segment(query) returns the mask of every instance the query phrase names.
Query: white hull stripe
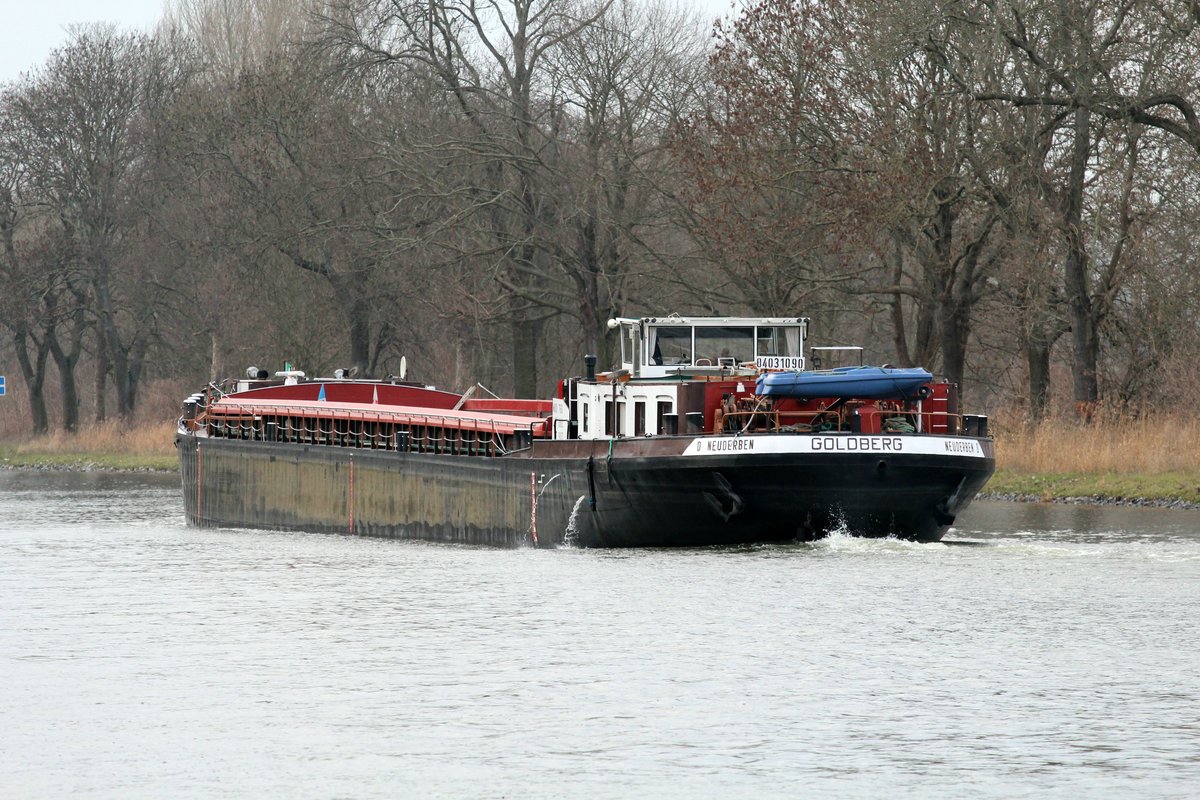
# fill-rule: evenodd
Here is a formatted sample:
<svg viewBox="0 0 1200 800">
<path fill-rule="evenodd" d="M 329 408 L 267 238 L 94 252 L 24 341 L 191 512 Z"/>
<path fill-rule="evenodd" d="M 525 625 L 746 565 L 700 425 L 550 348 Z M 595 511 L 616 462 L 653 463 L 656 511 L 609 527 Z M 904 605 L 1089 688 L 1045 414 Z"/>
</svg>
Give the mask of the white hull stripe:
<svg viewBox="0 0 1200 800">
<path fill-rule="evenodd" d="M 901 435 L 822 435 L 713 436 L 695 438 L 683 452 L 684 456 L 720 455 L 746 453 L 766 454 L 848 453 L 937 455 L 985 458 L 985 454 L 978 441 L 969 438 Z"/>
</svg>

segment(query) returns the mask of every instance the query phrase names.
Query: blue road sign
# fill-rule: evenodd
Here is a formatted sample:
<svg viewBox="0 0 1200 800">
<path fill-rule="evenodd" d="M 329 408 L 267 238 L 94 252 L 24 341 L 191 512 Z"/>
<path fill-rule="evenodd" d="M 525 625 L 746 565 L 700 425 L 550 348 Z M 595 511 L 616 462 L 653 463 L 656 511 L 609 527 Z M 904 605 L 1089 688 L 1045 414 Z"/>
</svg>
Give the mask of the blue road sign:
<svg viewBox="0 0 1200 800">
<path fill-rule="evenodd" d="M 5 377 L 0 374 L 0 396 L 4 396 L 6 394 L 6 390 Z"/>
</svg>

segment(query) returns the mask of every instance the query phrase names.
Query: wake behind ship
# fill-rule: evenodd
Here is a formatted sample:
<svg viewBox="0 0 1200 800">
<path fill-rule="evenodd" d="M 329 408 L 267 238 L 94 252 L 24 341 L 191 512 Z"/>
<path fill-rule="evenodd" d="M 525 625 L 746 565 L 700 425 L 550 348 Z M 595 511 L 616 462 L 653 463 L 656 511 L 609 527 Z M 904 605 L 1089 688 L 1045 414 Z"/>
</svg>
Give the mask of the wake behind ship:
<svg viewBox="0 0 1200 800">
<path fill-rule="evenodd" d="M 482 398 L 398 380 L 308 379 L 302 372 L 250 370 L 246 379 L 208 387 L 186 400 L 177 435 L 187 519 L 192 525 L 301 530 L 507 546 L 649 547 L 719 545 L 813 539 L 839 528 L 862 535 L 938 541 L 994 471 L 994 452 L 985 417 L 958 413 L 956 388 L 922 370 L 861 366 L 861 348 L 812 348 L 812 362 L 857 356 L 857 366 L 810 370 L 804 354 L 807 318 L 691 318 L 675 317 L 610 320 L 620 333 L 622 368 L 598 375 L 589 356 L 583 376 L 564 380 L 552 400 Z"/>
</svg>

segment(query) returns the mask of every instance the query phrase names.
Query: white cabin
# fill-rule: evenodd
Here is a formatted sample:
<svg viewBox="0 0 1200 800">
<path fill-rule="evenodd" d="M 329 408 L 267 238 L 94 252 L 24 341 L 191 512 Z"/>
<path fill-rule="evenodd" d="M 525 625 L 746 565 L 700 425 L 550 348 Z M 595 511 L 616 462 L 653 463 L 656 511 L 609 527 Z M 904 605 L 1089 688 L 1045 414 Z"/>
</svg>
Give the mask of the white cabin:
<svg viewBox="0 0 1200 800">
<path fill-rule="evenodd" d="M 621 359 L 618 367 L 606 374 L 570 381 L 567 396 L 555 403 L 555 438 L 599 439 L 695 432 L 705 415 L 704 385 L 713 381 L 729 381 L 730 393 L 740 396 L 754 393 L 757 374 L 764 370 L 804 370 L 804 346 L 809 318 L 672 317 L 620 318 L 609 320 L 609 328 L 620 330 Z"/>
<path fill-rule="evenodd" d="M 611 319 L 608 323 L 609 329 L 620 329 L 621 369 L 628 370 L 632 377 L 647 378 L 675 376 L 699 368 L 724 369 L 728 371 L 741 368 L 795 370 L 805 370 L 804 345 L 809 318 L 684 317 L 673 315 L 668 317 L 626 318 Z"/>
</svg>

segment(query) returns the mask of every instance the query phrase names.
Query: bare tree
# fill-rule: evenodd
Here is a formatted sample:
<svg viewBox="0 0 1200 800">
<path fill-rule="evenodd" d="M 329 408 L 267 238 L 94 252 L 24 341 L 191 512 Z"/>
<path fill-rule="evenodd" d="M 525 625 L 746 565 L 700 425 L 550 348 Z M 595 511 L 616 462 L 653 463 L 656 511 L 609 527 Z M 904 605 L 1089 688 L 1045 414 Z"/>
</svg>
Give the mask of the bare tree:
<svg viewBox="0 0 1200 800">
<path fill-rule="evenodd" d="M 6 97 L 0 109 L 0 227 L 0 318 L 8 331 L 28 394 L 34 433 L 45 433 L 49 426 L 44 390 L 47 363 L 50 347 L 44 324 L 40 298 L 46 288 L 42 276 L 24 247 L 19 247 L 19 228 L 25 225 L 28 215 L 20 200 L 22 169 L 13 151 L 13 127 L 8 113 L 10 98 Z"/>
<path fill-rule="evenodd" d="M 168 108 L 183 78 L 173 62 L 147 37 L 117 34 L 106 27 L 75 29 L 67 46 L 54 52 L 46 66 L 36 72 L 13 98 L 12 112 L 21 130 L 16 152 L 40 198 L 54 214 L 73 252 L 85 270 L 95 321 L 114 379 L 119 414 L 129 416 L 136 405 L 138 384 L 153 335 L 154 286 L 137 273 L 142 265 L 124 256 L 143 223 L 137 212 L 140 195 L 148 188 L 148 170 L 155 161 L 154 118 Z"/>
<path fill-rule="evenodd" d="M 5 285 L 0 302 L 5 306 L 4 323 L 13 335 L 19 361 L 30 395 L 35 432 L 45 432 L 50 424 L 44 401 L 46 355 L 50 356 L 58 371 L 62 412 L 61 423 L 64 430 L 75 431 L 80 419 L 80 398 L 76 381 L 76 368 L 84 352 L 84 339 L 93 328 L 92 307 L 87 274 L 53 207 L 31 179 L 29 165 L 20 158 L 25 149 L 22 137 L 28 133 L 16 108 L 28 84 L 11 86 L 0 98 L 0 239 L 3 255 L 0 259 L 0 275 Z"/>
<path fill-rule="evenodd" d="M 662 279 L 647 278 L 674 261 L 674 255 L 655 242 L 655 234 L 669 219 L 670 173 L 669 136 L 698 89 L 702 53 L 701 28 L 693 15 L 663 4 L 636 6 L 627 0 L 612 5 L 590 25 L 562 43 L 551 55 L 549 69 L 563 97 L 563 120 L 553 131 L 559 141 L 553 162 L 556 218 L 543 237 L 554 252 L 554 262 L 566 280 L 559 292 L 545 299 L 582 323 L 586 351 L 599 354 L 603 364 L 612 362 L 611 337 L 605 321 L 626 312 L 643 285 L 660 301 L 664 296 Z"/>
<path fill-rule="evenodd" d="M 684 186 L 689 226 L 716 268 L 701 280 L 709 309 L 738 304 L 760 312 L 784 314 L 803 306 L 809 313 L 824 305 L 830 283 L 843 280 L 830 269 L 837 236 L 826 200 L 841 174 L 828 166 L 837 159 L 841 138 L 838 119 L 845 111 L 834 89 L 838 79 L 818 54 L 833 47 L 834 30 L 817 22 L 825 11 L 809 4 L 756 4 L 747 8 L 737 19 L 718 25 L 712 60 L 713 89 L 707 108 L 683 121 L 676 148 L 690 179 Z"/>
<path fill-rule="evenodd" d="M 1058 211 L 1064 243 L 1063 295 L 1068 311 L 1074 363 L 1072 388 L 1079 413 L 1088 419 L 1100 398 L 1099 368 L 1103 323 L 1127 273 L 1126 247 L 1136 218 L 1134 187 L 1142 170 L 1138 161 L 1146 141 L 1161 141 L 1163 136 L 1178 139 L 1200 153 L 1200 125 L 1194 109 L 1197 87 L 1191 78 L 1200 63 L 1200 31 L 1193 9 L 1182 4 L 1177 9 L 1149 0 L 1095 0 L 1088 2 L 1029 5 L 1011 0 L 981 0 L 951 4 L 967 36 L 994 40 L 1007 48 L 1007 60 L 981 64 L 935 41 L 931 46 L 945 61 L 966 93 L 978 101 L 1020 108 L 1039 107 L 1053 111 L 1042 188 Z M 1106 246 L 1092 240 L 1091 198 L 1095 162 L 1125 164 L 1120 182 L 1117 238 Z"/>
<path fill-rule="evenodd" d="M 421 69 L 437 79 L 451 98 L 460 123 L 447 126 L 442 147 L 473 162 L 474 179 L 458 186 L 466 206 L 459 214 L 476 225 L 474 241 L 463 255 L 491 263 L 493 277 L 506 291 L 505 313 L 511 329 L 513 373 L 516 393 L 527 396 L 537 393 L 539 335 L 547 319 L 561 310 L 544 303 L 551 281 L 558 279 L 554 250 L 545 233 L 559 216 L 552 189 L 558 146 L 556 131 L 562 120 L 561 89 L 547 69 L 552 51 L 600 19 L 612 1 L 585 8 L 567 0 L 509 0 L 481 5 L 465 0 L 412 4 L 391 0 L 349 0 L 335 5 L 328 18 L 339 44 L 358 58 L 412 70 Z"/>
<path fill-rule="evenodd" d="M 226 258 L 247 255 L 270 273 L 285 264 L 319 278 L 331 289 L 334 309 L 347 326 L 350 363 L 364 374 L 372 374 L 395 326 L 386 307 L 419 290 L 423 276 L 406 265 L 413 227 L 425 224 L 423 207 L 406 201 L 405 171 L 388 160 L 385 143 L 401 136 L 407 106 L 393 106 L 394 97 L 352 72 L 333 69 L 320 52 L 290 49 L 243 76 L 225 92 L 207 92 L 198 102 L 188 126 L 192 136 L 190 162 L 199 187 L 218 202 L 207 209 L 216 225 L 235 229 Z"/>
<path fill-rule="evenodd" d="M 963 383 L 973 316 L 1003 255 L 1000 197 L 1006 180 L 996 158 L 995 124 L 960 96 L 945 67 L 910 42 L 911 27 L 931 24 L 902 10 L 848 0 L 823 3 L 761 3 L 750 6 L 731 25 L 720 28 L 713 64 L 720 101 L 685 133 L 683 149 L 693 168 L 697 235 L 713 253 L 714 261 L 753 308 L 785 314 L 802 302 L 807 310 L 832 310 L 858 294 L 886 301 L 897 361 L 932 366 L 940 356 L 942 372 L 953 382 Z M 875 299 L 869 301 L 867 317 L 875 312 Z"/>
<path fill-rule="evenodd" d="M 316 25 L 312 13 L 320 4 L 314 0 L 167 0 L 159 30 L 159 37 L 182 37 L 193 45 L 208 85 L 230 86 L 240 77 L 264 66 L 266 60 L 289 45 L 305 40 Z"/>
</svg>

